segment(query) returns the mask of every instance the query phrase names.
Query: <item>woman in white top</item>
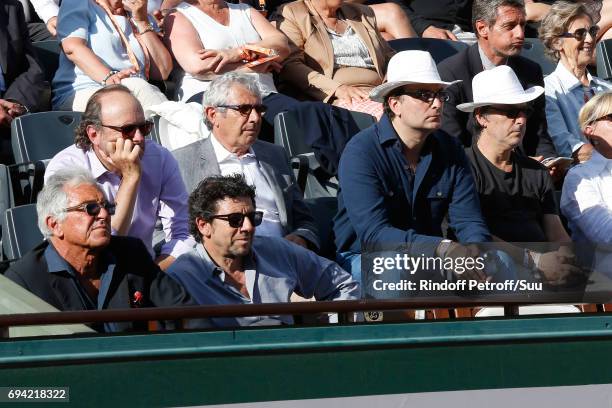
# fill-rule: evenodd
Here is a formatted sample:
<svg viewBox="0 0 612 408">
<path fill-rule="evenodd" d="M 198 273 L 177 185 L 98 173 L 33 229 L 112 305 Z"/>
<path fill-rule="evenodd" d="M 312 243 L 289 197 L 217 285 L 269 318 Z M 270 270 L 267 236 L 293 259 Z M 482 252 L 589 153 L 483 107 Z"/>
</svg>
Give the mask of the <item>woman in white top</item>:
<svg viewBox="0 0 612 408">
<path fill-rule="evenodd" d="M 540 38 L 545 46 L 547 54 L 558 63 L 556 70 L 545 78 L 546 110 L 548 129 L 559 156 L 573 157 L 577 163 L 590 159 L 592 147 L 586 140 L 577 124 L 578 111 L 594 95 L 612 88 L 612 84 L 589 74 L 586 67 L 593 60 L 597 34 L 599 30 L 588 10 L 583 3 L 572 3 L 565 1 L 555 2 L 540 25 Z"/>
<path fill-rule="evenodd" d="M 53 81 L 53 107 L 57 110 L 68 110 L 83 111 L 90 96 L 98 89 L 108 84 L 121 83 L 131 90 L 146 110 L 148 106 L 167 101 L 165 97 L 155 86 L 148 83 L 147 79 L 162 80 L 167 78 L 172 68 L 172 58 L 158 36 L 147 12 L 147 0 L 63 0 L 59 13 L 58 34 L 63 51 L 60 57 L 60 64 Z"/>
<path fill-rule="evenodd" d="M 601 266 L 603 261 L 607 262 L 608 269 L 612 274 L 612 254 L 610 246 L 612 242 L 612 92 L 608 91 L 595 96 L 587 102 L 581 110 L 578 119 L 580 127 L 593 147 L 591 160 L 573 167 L 567 174 L 564 182 L 561 200 L 561 210 L 567 219 L 574 241 L 590 243 L 599 247 L 597 252 L 598 260 L 597 264 Z M 602 245 L 609 247 L 603 250 Z"/>
<path fill-rule="evenodd" d="M 262 14 L 245 4 L 233 4 L 220 0 L 195 0 L 181 3 L 176 8 L 176 12 L 166 17 L 165 23 L 166 42 L 178 63 L 185 73 L 178 90 L 180 100 L 185 101 L 207 89 L 209 81 L 217 75 L 234 70 L 249 73 L 256 77 L 264 98 L 276 92 L 271 71 L 278 71 L 281 67 L 280 62 L 288 55 L 289 50 L 286 38 L 268 22 Z M 243 48 L 244 44 L 252 44 L 275 50 L 281 58 L 248 69 L 243 62 Z"/>
</svg>

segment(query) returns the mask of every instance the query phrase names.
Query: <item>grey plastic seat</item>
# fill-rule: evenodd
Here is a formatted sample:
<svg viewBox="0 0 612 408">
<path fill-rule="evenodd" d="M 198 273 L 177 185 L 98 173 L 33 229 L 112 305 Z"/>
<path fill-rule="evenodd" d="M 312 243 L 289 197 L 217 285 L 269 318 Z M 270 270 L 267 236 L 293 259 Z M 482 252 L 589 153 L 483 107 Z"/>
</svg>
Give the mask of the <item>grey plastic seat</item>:
<svg viewBox="0 0 612 408">
<path fill-rule="evenodd" d="M 35 113 L 29 114 L 16 118 L 11 125 L 11 139 L 13 152 L 16 163 L 32 162 L 40 160 L 50 159 L 60 151 L 74 143 L 74 129 L 79 124 L 81 116 L 81 112 L 57 111 Z"/>
<path fill-rule="evenodd" d="M 2 246 L 5 259 L 10 260 L 18 259 L 37 245 L 42 242 L 44 238 L 39 229 L 37 223 L 36 204 L 28 204 L 7 209 L 4 213 L 2 220 L 2 227 L 3 233 Z"/>
<path fill-rule="evenodd" d="M 547 57 L 544 51 L 544 46 L 541 41 L 537 38 L 525 38 L 524 45 L 520 55 L 538 64 L 541 68 L 544 76 L 548 75 L 554 71 L 556 67 L 555 63 Z"/>
<path fill-rule="evenodd" d="M 318 232 L 318 237 L 321 244 L 319 255 L 335 260 L 335 256 L 336 250 L 334 242 L 333 229 L 333 219 L 337 211 L 338 206 L 336 197 L 320 197 L 316 198 L 303 200 L 309 208 L 315 219 Z"/>
<path fill-rule="evenodd" d="M 429 52 L 436 63 L 438 64 L 445 59 L 467 48 L 468 44 L 461 42 L 441 39 L 427 38 L 403 38 L 389 41 L 389 45 L 396 51 L 416 50 L 420 50 Z"/>
</svg>

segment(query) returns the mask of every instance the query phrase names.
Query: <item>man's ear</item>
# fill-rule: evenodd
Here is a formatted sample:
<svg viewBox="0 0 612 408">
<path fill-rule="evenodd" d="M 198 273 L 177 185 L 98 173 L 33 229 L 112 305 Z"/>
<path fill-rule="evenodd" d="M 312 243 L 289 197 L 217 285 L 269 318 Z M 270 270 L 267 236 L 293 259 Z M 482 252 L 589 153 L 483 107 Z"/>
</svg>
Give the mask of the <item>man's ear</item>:
<svg viewBox="0 0 612 408">
<path fill-rule="evenodd" d="M 57 219 L 51 216 L 47 216 L 45 220 L 46 225 L 49 230 L 51 231 L 52 235 L 53 236 L 62 239 L 64 236 L 63 228 L 61 223 L 57 221 Z"/>
<path fill-rule="evenodd" d="M 213 124 L 213 128 L 215 124 L 215 120 L 218 113 L 217 109 L 214 107 L 207 106 L 204 110 L 204 114 L 205 114 L 209 122 Z"/>
<path fill-rule="evenodd" d="M 399 117 L 401 117 L 400 109 L 399 105 L 401 96 L 397 96 L 395 97 L 389 97 L 388 99 L 388 103 L 389 107 L 394 114 Z"/>
<path fill-rule="evenodd" d="M 481 128 L 486 128 L 487 122 L 488 122 L 485 115 L 482 114 L 480 109 L 476 108 L 478 109 L 475 109 L 473 114 L 474 118 Z"/>
<path fill-rule="evenodd" d="M 488 39 L 489 28 L 489 24 L 486 21 L 482 20 L 477 20 L 475 23 L 475 29 L 478 36 L 480 38 Z"/>
<path fill-rule="evenodd" d="M 99 133 L 99 129 L 98 129 L 93 125 L 88 125 L 86 128 L 86 132 L 87 136 L 92 144 L 92 145 L 97 146 L 99 146 L 100 140 Z"/>
<path fill-rule="evenodd" d="M 200 217 L 196 217 L 195 222 L 199 232 L 202 238 L 210 238 L 210 237 L 212 233 L 211 226 L 211 222 L 207 221 L 204 219 Z"/>
</svg>

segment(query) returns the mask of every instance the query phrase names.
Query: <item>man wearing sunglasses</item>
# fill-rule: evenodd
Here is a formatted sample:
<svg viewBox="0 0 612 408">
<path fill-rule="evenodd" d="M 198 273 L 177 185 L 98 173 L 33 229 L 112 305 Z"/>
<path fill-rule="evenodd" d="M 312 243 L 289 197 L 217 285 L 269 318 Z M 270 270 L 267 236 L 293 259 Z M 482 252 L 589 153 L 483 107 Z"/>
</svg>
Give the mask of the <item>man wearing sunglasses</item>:
<svg viewBox="0 0 612 408">
<path fill-rule="evenodd" d="M 230 176 L 212 176 L 203 180 L 191 194 L 189 200 L 190 230 L 198 242 L 195 249 L 177 259 L 166 272 L 182 284 L 199 304 L 252 304 L 288 302 L 294 292 L 305 298 L 314 297 L 318 300 L 349 300 L 359 297 L 359 286 L 346 271 L 342 270 L 337 264 L 310 251 L 281 238 L 261 236 L 256 236 L 255 231 L 262 221 L 263 213 L 256 210 L 256 197 L 254 188 L 248 185 L 242 175 L 235 174 Z M 236 318 L 211 318 L 210 323 L 214 326 L 223 326 L 283 324 L 292 324 L 291 316 L 253 316 Z"/>
<path fill-rule="evenodd" d="M 121 309 L 133 307 L 170 306 L 194 304 L 189 295 L 182 287 L 160 270 L 151 258 L 142 242 L 137 238 L 111 236 L 111 218 L 116 206 L 108 202 L 101 188 L 84 168 L 61 169 L 49 178 L 38 196 L 37 206 L 38 226 L 46 240 L 25 255 L 6 272 L 6 276 L 59 310 L 84 310 Z M 147 329 L 146 322 L 117 322 L 91 325 L 95 330 L 106 332 Z"/>
<path fill-rule="evenodd" d="M 111 224 L 113 234 L 140 238 L 154 257 L 153 236 L 157 219 L 161 219 L 165 236 L 157 261 L 163 270 L 177 257 L 191 248 L 195 242 L 188 234 L 186 201 L 188 197 L 175 159 L 167 149 L 146 138 L 153 125 L 145 119 L 141 105 L 129 90 L 121 85 L 110 85 L 97 91 L 90 99 L 76 131 L 75 144 L 58 153 L 50 162 L 45 173 L 46 180 L 60 169 L 78 167 L 87 169 L 97 181 L 111 202 L 117 205 Z"/>
<path fill-rule="evenodd" d="M 544 93 L 544 87 L 536 86 L 525 90 L 511 68 L 507 66 L 501 66 L 476 74 L 473 80 L 474 101 L 458 105 L 456 109 L 473 114 L 479 133 L 475 143 L 466 151 L 470 161 L 480 199 L 482 213 L 489 229 L 496 240 L 502 240 L 513 245 L 503 245 L 504 250 L 514 258 L 516 264 L 524 266 L 534 273 L 535 278 L 556 285 L 566 283 L 568 274 L 578 272 L 567 253 L 542 246 L 534 247 L 533 242 L 567 243 L 572 242 L 560 220 L 554 195 L 554 186 L 546 168 L 536 161 L 514 150 L 522 141 L 532 111 L 531 103 Z"/>
<path fill-rule="evenodd" d="M 446 81 L 461 80 L 461 83 L 449 88 L 450 100 L 445 106 L 442 124 L 442 129 L 451 135 L 459 137 L 466 147 L 471 146 L 477 133 L 476 125 L 468 114 L 456 109 L 455 105 L 473 101 L 472 79 L 477 73 L 502 65 L 508 65 L 514 70 L 524 88 L 544 85 L 543 74 L 539 65 L 519 55 L 524 45 L 526 14 L 523 0 L 473 0 L 472 20 L 477 39 L 477 43 L 441 62 L 438 68 L 442 79 Z M 555 149 L 548 131 L 545 110 L 545 96 L 540 96 L 533 104 L 534 112 L 526 130 L 520 149 L 529 156 L 556 157 Z"/>
<path fill-rule="evenodd" d="M 286 151 L 281 147 L 258 139 L 265 107 L 262 103 L 257 83 L 248 75 L 230 72 L 212 81 L 203 96 L 204 122 L 211 131 L 211 136 L 171 152 L 180 164 L 182 175 L 188 191 L 192 191 L 204 177 L 215 175 L 243 174 L 248 183 L 256 187 L 257 209 L 263 212 L 263 223 L 257 230 L 258 235 L 283 237 L 299 245 L 317 250 L 320 245 L 313 217 L 303 201 L 292 171 L 289 166 Z"/>
<path fill-rule="evenodd" d="M 362 291 L 373 297 L 397 297 L 390 292 L 380 292 L 374 280 L 389 278 L 389 283 L 397 283 L 405 276 L 397 269 L 373 276 L 372 252 L 389 248 L 399 255 L 436 257 L 477 256 L 477 248 L 443 239 L 442 222 L 448 212 L 449 225 L 461 243 L 477 243 L 490 241 L 489 233 L 482 219 L 472 176 L 462 146 L 458 140 L 439 130 L 443 108 L 448 98 L 446 90 L 452 83 L 442 81 L 430 54 L 423 51 L 402 51 L 393 56 L 387 69 L 387 81 L 370 92 L 370 99 L 383 103 L 385 113 L 379 122 L 354 136 L 345 148 L 340 161 L 339 176 L 338 212 L 334 224 L 339 263 L 345 269 L 350 271 L 355 279 L 362 282 Z M 441 278 L 439 271 L 428 271 L 423 268 L 405 275 L 428 280 Z M 474 270 L 457 273 L 457 278 L 485 280 L 484 273 Z M 412 296 L 419 291 L 411 291 Z"/>
</svg>

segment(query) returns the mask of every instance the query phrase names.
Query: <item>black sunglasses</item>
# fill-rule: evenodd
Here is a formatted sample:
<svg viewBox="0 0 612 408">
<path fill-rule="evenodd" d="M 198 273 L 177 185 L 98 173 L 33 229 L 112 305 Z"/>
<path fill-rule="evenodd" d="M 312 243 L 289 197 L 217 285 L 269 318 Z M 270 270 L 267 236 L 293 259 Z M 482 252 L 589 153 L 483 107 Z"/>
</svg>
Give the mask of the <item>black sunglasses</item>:
<svg viewBox="0 0 612 408">
<path fill-rule="evenodd" d="M 231 228 L 238 228 L 242 227 L 245 218 L 248 218 L 252 225 L 256 226 L 260 225 L 263 219 L 263 211 L 253 211 L 255 212 L 243 213 L 236 213 L 217 215 L 211 215 L 207 217 L 210 219 L 220 219 L 228 222 Z"/>
<path fill-rule="evenodd" d="M 267 110 L 267 106 L 260 104 L 240 104 L 238 105 L 219 105 L 216 107 L 222 108 L 226 108 L 234 110 L 239 112 L 243 116 L 247 116 L 251 114 L 252 110 L 255 110 L 259 115 L 263 115 Z"/>
<path fill-rule="evenodd" d="M 114 215 L 116 205 L 106 202 L 102 204 L 95 202 L 86 202 L 74 206 L 68 207 L 64 210 L 67 212 L 76 211 L 82 211 L 86 212 L 89 216 L 97 216 L 100 212 L 102 208 L 105 208 L 110 215 Z"/>
<path fill-rule="evenodd" d="M 573 33 L 569 32 L 565 32 L 558 37 L 569 38 L 574 38 L 578 41 L 584 41 L 588 32 L 592 38 L 596 39 L 598 34 L 600 30 L 600 26 L 594 25 L 588 28 L 582 28 L 576 29 Z"/>
<path fill-rule="evenodd" d="M 143 136 L 147 136 L 151 132 L 153 125 L 152 121 L 148 120 L 141 124 L 130 124 L 122 126 L 116 126 L 101 124 L 101 126 L 105 127 L 121 132 L 123 137 L 128 138 L 133 138 L 135 134 L 136 130 L 140 130 Z"/>
<path fill-rule="evenodd" d="M 423 101 L 428 103 L 432 103 L 434 99 L 438 99 L 441 102 L 446 102 L 451 98 L 448 92 L 444 90 L 435 91 L 425 90 L 414 90 L 412 91 L 400 91 L 399 95 L 407 95 Z"/>
<path fill-rule="evenodd" d="M 486 111 L 491 111 L 500 113 L 511 119 L 516 119 L 519 115 L 524 114 L 527 118 L 531 116 L 534 110 L 532 106 L 520 107 L 514 107 L 502 108 L 489 106 L 484 109 L 486 113 Z"/>
<path fill-rule="evenodd" d="M 598 118 L 593 122 L 602 121 L 612 121 L 612 113 L 605 115 Z"/>
</svg>

